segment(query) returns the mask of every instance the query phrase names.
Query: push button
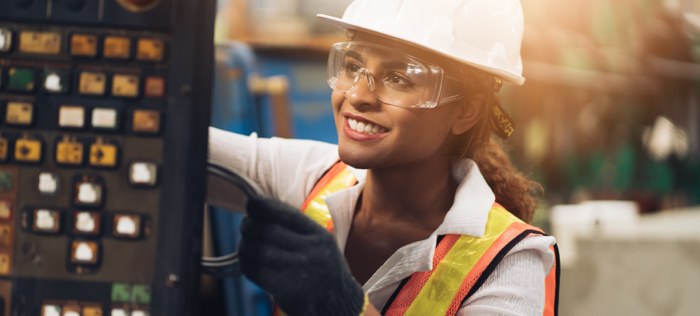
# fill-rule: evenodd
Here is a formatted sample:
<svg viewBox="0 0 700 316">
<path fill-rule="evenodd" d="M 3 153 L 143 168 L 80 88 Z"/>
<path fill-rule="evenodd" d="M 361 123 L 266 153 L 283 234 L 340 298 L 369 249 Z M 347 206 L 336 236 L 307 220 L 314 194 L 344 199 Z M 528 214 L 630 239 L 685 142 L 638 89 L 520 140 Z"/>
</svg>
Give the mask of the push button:
<svg viewBox="0 0 700 316">
<path fill-rule="evenodd" d="M 142 38 L 138 40 L 137 47 L 137 59 L 141 61 L 158 62 L 163 61 L 164 57 L 164 42 L 159 39 L 146 38 Z"/>
<path fill-rule="evenodd" d="M 0 224 L 0 247 L 5 247 L 3 248 L 11 247 L 12 245 L 12 228 L 10 224 Z"/>
<path fill-rule="evenodd" d="M 119 307 L 117 307 L 111 309 L 110 316 L 130 316 L 127 309 Z"/>
<path fill-rule="evenodd" d="M 74 213 L 73 222 L 73 232 L 78 234 L 91 235 L 95 235 L 99 234 L 100 228 L 100 215 L 95 212 L 88 212 L 82 211 Z"/>
<path fill-rule="evenodd" d="M 160 130 L 160 112 L 153 110 L 134 110 L 132 120 L 132 128 L 134 132 L 152 134 L 157 134 Z"/>
<path fill-rule="evenodd" d="M 131 55 L 131 39 L 127 37 L 117 36 L 107 36 L 104 41 L 104 46 L 103 57 L 110 59 L 129 59 Z"/>
<path fill-rule="evenodd" d="M 13 172 L 11 171 L 2 170 L 1 172 L 0 170 L 0 192 L 10 192 L 14 190 L 14 181 L 15 177 Z"/>
<path fill-rule="evenodd" d="M 6 114 L 6 123 L 10 125 L 25 126 L 31 125 L 33 122 L 33 104 L 25 102 L 16 102 L 12 101 L 7 103 Z"/>
<path fill-rule="evenodd" d="M 57 32 L 46 32 L 22 31 L 20 34 L 20 38 L 19 51 L 23 53 L 27 53 L 49 55 L 56 55 L 60 53 L 61 49 L 61 34 Z"/>
<path fill-rule="evenodd" d="M 60 230 L 60 215 L 59 211 L 55 210 L 47 209 L 35 209 L 33 216 L 34 219 L 32 228 L 35 232 L 46 233 L 58 233 Z"/>
<path fill-rule="evenodd" d="M 8 157 L 9 147 L 9 142 L 7 138 L 0 136 L 0 161 L 6 161 Z"/>
<path fill-rule="evenodd" d="M 70 77 L 68 71 L 58 70 L 54 70 L 48 69 L 44 71 L 44 81 L 43 86 L 45 91 L 51 93 L 59 93 L 63 94 L 67 92 L 69 88 L 70 84 Z"/>
<path fill-rule="evenodd" d="M 0 275 L 7 275 L 10 273 L 11 267 L 11 258 L 9 254 L 5 253 L 0 253 Z"/>
<path fill-rule="evenodd" d="M 63 306 L 63 311 L 62 316 L 81 316 L 81 311 L 80 306 L 76 305 L 73 305 L 76 303 L 68 303 L 72 305 L 69 305 Z"/>
<path fill-rule="evenodd" d="M 59 178 L 57 174 L 49 172 L 43 172 L 39 174 L 38 183 L 38 190 L 41 194 L 46 195 L 54 195 L 58 190 L 59 182 Z"/>
<path fill-rule="evenodd" d="M 66 137 L 56 145 L 56 161 L 58 164 L 67 165 L 77 166 L 82 164 L 83 160 L 83 144 L 74 139 Z"/>
<path fill-rule="evenodd" d="M 8 200 L 0 200 L 0 220 L 9 220 L 12 216 L 13 213 L 12 208 L 12 202 Z"/>
<path fill-rule="evenodd" d="M 102 183 L 88 177 L 84 177 L 84 178 L 77 182 L 75 186 L 76 190 L 75 195 L 75 204 L 81 206 L 96 207 L 102 205 L 103 195 L 103 187 Z"/>
<path fill-rule="evenodd" d="M 145 78 L 145 93 L 144 91 L 146 97 L 152 97 L 159 98 L 165 96 L 165 78 L 158 76 L 150 76 Z"/>
<path fill-rule="evenodd" d="M 42 147 L 42 143 L 38 140 L 25 138 L 23 139 L 18 139 L 15 145 L 15 160 L 21 162 L 26 162 L 35 163 L 41 161 Z"/>
<path fill-rule="evenodd" d="M 151 187 L 156 185 L 157 179 L 157 171 L 158 169 L 156 163 L 146 162 L 132 162 L 129 168 L 129 180 L 130 184 L 138 186 L 146 186 Z"/>
<path fill-rule="evenodd" d="M 136 310 L 132 310 L 131 315 L 132 316 L 149 316 L 149 313 L 147 311 L 138 309 L 134 309 Z"/>
<path fill-rule="evenodd" d="M 66 128 L 80 128 L 84 127 L 85 121 L 85 111 L 84 107 L 80 106 L 70 105 L 62 105 L 59 109 L 59 127 Z"/>
<path fill-rule="evenodd" d="M 78 264 L 95 264 L 98 262 L 99 252 L 99 246 L 96 242 L 92 241 L 80 241 L 76 240 L 71 242 L 71 262 Z"/>
<path fill-rule="evenodd" d="M 107 143 L 99 137 L 93 145 L 92 143 L 90 150 L 90 165 L 100 167 L 113 167 L 117 165 L 118 157 L 118 149 L 116 145 Z"/>
<path fill-rule="evenodd" d="M 107 79 L 106 74 L 97 72 L 81 72 L 79 80 L 79 90 L 80 94 L 87 95 L 91 95 L 100 96 L 105 94 L 106 86 L 106 81 Z"/>
<path fill-rule="evenodd" d="M 61 316 L 62 307 L 60 305 L 52 304 L 44 304 L 43 306 L 42 304 L 42 309 L 41 316 Z"/>
<path fill-rule="evenodd" d="M 139 215 L 135 215 L 117 214 L 114 217 L 113 225 L 114 223 L 113 231 L 113 235 L 116 237 L 131 238 L 133 239 L 141 237 L 141 218 Z"/>
<path fill-rule="evenodd" d="M 112 80 L 112 95 L 118 97 L 127 97 L 131 98 L 138 97 L 139 93 L 139 78 L 137 75 L 115 74 Z"/>
<path fill-rule="evenodd" d="M 10 29 L 4 28 L 0 28 L 0 52 L 9 52 L 12 46 L 12 32 Z"/>
<path fill-rule="evenodd" d="M 35 72 L 33 69 L 12 67 L 8 71 L 8 90 L 19 92 L 30 92 L 34 91 L 35 87 Z"/>
<path fill-rule="evenodd" d="M 118 129 L 118 113 L 116 109 L 110 108 L 95 108 L 92 112 L 92 119 L 91 124 L 93 128 L 99 129 L 110 130 L 114 130 Z"/>
<path fill-rule="evenodd" d="M 71 36 L 71 55 L 81 57 L 96 57 L 98 50 L 98 41 L 97 36 L 93 35 L 85 34 L 75 34 Z"/>
<path fill-rule="evenodd" d="M 101 306 L 83 306 L 82 311 L 82 316 L 103 316 L 103 310 Z"/>
</svg>

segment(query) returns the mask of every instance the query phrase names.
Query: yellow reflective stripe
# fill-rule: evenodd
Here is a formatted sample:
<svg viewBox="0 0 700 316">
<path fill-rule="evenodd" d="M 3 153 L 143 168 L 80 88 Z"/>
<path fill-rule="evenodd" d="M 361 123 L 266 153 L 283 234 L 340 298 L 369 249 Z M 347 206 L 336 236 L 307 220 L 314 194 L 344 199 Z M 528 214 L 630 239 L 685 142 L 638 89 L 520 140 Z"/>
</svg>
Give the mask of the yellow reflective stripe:
<svg viewBox="0 0 700 316">
<path fill-rule="evenodd" d="M 459 238 L 445 256 L 434 269 L 430 277 L 417 296 L 406 311 L 405 315 L 445 315 L 454 297 L 459 290 L 463 280 L 493 243 L 513 222 L 521 222 L 519 219 L 500 206 L 493 206 L 490 211 L 483 237 L 476 237 L 464 235 Z"/>
<path fill-rule="evenodd" d="M 355 184 L 356 180 L 353 174 L 346 168 L 345 168 L 328 183 L 325 187 L 321 189 L 315 197 L 311 200 L 303 211 L 310 218 L 323 227 L 329 227 L 328 225 L 331 220 L 331 216 L 327 205 L 325 201 L 326 197 L 333 193 L 352 186 Z"/>
</svg>

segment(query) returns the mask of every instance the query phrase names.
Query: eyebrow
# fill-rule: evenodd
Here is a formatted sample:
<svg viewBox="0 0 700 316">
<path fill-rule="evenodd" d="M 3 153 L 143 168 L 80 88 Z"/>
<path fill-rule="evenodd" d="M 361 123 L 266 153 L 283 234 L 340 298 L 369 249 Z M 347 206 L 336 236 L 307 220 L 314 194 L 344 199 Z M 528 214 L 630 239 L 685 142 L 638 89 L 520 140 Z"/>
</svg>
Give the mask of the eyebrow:
<svg viewBox="0 0 700 316">
<path fill-rule="evenodd" d="M 381 64 L 382 68 L 387 69 L 398 69 L 403 70 L 407 68 L 407 66 L 406 68 L 407 63 L 391 60 L 382 60 Z M 357 51 L 353 50 L 349 50 L 346 52 L 346 56 L 356 59 L 360 61 L 364 62 L 363 54 Z"/>
</svg>

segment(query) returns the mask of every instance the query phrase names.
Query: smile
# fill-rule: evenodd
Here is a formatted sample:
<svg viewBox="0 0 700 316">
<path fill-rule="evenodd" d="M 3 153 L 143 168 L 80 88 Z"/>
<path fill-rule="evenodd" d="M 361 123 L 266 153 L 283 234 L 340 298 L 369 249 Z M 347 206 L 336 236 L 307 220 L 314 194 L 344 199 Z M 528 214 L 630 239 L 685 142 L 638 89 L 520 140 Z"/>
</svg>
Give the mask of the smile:
<svg viewBox="0 0 700 316">
<path fill-rule="evenodd" d="M 347 118 L 348 124 L 351 129 L 355 131 L 360 133 L 371 134 L 385 133 L 388 131 L 387 129 L 377 125 L 368 122 L 364 122 L 356 120 L 351 118 Z"/>
</svg>

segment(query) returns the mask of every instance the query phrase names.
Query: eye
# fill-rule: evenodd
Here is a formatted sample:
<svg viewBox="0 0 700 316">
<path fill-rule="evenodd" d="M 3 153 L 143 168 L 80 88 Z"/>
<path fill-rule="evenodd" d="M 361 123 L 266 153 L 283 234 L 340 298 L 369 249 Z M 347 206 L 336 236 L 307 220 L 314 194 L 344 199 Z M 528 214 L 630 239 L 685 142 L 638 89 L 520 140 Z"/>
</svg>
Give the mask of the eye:
<svg viewBox="0 0 700 316">
<path fill-rule="evenodd" d="M 344 63 L 343 68 L 345 72 L 354 73 L 356 73 L 363 67 L 356 62 L 356 61 L 349 60 Z"/>
<path fill-rule="evenodd" d="M 384 84 L 395 89 L 406 89 L 414 86 L 413 81 L 397 72 L 391 72 L 385 76 L 383 80 Z"/>
</svg>

